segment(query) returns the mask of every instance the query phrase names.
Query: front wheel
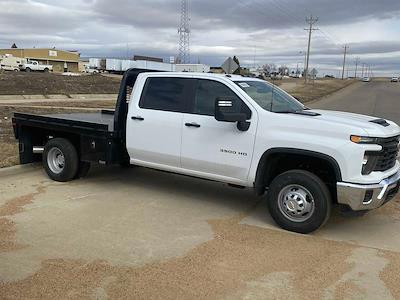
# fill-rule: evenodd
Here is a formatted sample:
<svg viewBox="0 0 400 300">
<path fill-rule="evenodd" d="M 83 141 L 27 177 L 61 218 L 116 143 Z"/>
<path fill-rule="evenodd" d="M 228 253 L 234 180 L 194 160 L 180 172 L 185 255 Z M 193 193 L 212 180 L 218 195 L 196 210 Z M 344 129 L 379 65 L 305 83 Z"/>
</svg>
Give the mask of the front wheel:
<svg viewBox="0 0 400 300">
<path fill-rule="evenodd" d="M 73 144 L 69 141 L 65 139 L 61 138 L 55 138 L 46 143 L 43 155 L 43 164 L 47 174 L 52 179 L 59 182 L 65 182 L 73 180 L 77 176 L 79 168 L 79 158 L 76 149 Z"/>
<path fill-rule="evenodd" d="M 293 170 L 279 175 L 271 184 L 267 195 L 268 201 L 268 207 L 271 215 L 277 224 L 284 229 L 298 233 L 307 234 L 317 230 L 326 223 L 330 216 L 332 203 L 330 193 L 325 183 L 317 176 L 307 171 L 299 170 Z"/>
</svg>

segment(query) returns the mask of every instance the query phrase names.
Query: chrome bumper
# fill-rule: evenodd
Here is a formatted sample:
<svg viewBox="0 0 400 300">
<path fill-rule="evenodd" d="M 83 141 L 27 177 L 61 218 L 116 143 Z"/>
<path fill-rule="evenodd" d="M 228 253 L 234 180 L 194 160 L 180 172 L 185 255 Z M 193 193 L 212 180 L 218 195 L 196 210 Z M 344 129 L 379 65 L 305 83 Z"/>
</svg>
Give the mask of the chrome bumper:
<svg viewBox="0 0 400 300">
<path fill-rule="evenodd" d="M 348 205 L 351 209 L 355 211 L 372 210 L 380 207 L 394 198 L 399 191 L 400 187 L 400 169 L 396 174 L 384 180 L 378 184 L 365 185 L 346 183 L 341 182 L 337 183 L 337 191 L 338 203 L 341 204 Z"/>
</svg>

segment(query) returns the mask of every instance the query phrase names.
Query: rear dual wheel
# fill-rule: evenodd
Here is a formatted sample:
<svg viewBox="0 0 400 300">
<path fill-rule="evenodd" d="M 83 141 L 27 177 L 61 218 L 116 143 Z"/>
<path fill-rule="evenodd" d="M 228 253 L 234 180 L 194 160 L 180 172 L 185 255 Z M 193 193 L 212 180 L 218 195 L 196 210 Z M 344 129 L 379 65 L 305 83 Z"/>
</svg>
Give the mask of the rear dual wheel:
<svg viewBox="0 0 400 300">
<path fill-rule="evenodd" d="M 72 143 L 66 139 L 60 138 L 54 138 L 47 142 L 44 149 L 43 158 L 43 162 L 44 168 L 49 177 L 53 180 L 60 182 L 67 182 L 72 180 L 78 178 L 86 176 L 88 172 L 90 167 L 90 163 L 80 161 L 76 149 Z"/>
</svg>

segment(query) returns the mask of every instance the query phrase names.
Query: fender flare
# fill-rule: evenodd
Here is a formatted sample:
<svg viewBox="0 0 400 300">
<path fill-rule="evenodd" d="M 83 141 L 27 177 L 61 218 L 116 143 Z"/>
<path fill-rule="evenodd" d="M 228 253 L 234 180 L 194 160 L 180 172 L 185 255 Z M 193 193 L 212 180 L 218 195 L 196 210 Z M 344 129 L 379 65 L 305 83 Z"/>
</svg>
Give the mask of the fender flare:
<svg viewBox="0 0 400 300">
<path fill-rule="evenodd" d="M 264 175 L 266 170 L 268 170 L 268 161 L 271 156 L 275 154 L 288 154 L 301 155 L 321 159 L 327 161 L 333 169 L 335 173 L 335 177 L 337 182 L 342 182 L 342 175 L 340 167 L 337 161 L 332 157 L 323 153 L 308 150 L 293 148 L 273 148 L 264 152 L 259 161 L 257 169 L 256 174 L 254 185 L 255 190 L 257 195 L 261 195 L 265 192 L 264 179 Z"/>
</svg>

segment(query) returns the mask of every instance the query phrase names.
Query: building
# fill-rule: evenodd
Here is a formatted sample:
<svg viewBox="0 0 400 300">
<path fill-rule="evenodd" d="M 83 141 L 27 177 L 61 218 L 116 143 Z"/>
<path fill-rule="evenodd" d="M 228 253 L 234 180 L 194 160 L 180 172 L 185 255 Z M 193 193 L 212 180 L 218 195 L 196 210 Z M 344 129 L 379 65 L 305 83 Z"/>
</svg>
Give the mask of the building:
<svg viewBox="0 0 400 300">
<path fill-rule="evenodd" d="M 78 64 L 80 55 L 78 52 L 72 51 L 67 51 L 55 49 L 41 48 L 21 49 L 23 48 L 12 48 L 10 49 L 0 49 L 0 56 L 3 55 L 9 54 L 13 56 L 30 60 L 35 60 L 42 64 L 48 64 L 53 66 L 53 72 L 79 72 Z"/>
<path fill-rule="evenodd" d="M 79 72 L 85 72 L 86 70 L 89 66 L 90 62 L 88 58 L 80 58 L 78 62 L 78 66 Z"/>
<path fill-rule="evenodd" d="M 176 71 L 179 72 L 187 72 L 204 73 L 209 73 L 210 71 L 210 66 L 209 66 L 202 64 L 177 64 L 176 67 Z"/>
</svg>

